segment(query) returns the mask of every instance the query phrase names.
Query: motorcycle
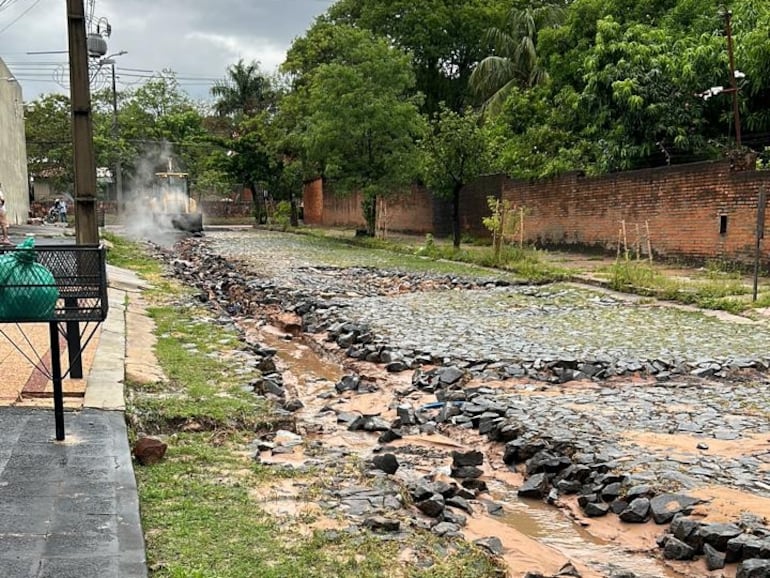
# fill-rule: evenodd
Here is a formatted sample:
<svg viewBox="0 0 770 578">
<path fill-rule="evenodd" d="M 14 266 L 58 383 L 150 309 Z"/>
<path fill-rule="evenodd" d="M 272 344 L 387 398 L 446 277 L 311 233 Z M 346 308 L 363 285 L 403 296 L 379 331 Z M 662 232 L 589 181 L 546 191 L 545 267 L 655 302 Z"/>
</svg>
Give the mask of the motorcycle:
<svg viewBox="0 0 770 578">
<path fill-rule="evenodd" d="M 44 222 L 50 224 L 56 223 L 60 222 L 60 216 L 58 211 L 55 206 L 50 208 L 48 212 L 44 218 Z"/>
</svg>

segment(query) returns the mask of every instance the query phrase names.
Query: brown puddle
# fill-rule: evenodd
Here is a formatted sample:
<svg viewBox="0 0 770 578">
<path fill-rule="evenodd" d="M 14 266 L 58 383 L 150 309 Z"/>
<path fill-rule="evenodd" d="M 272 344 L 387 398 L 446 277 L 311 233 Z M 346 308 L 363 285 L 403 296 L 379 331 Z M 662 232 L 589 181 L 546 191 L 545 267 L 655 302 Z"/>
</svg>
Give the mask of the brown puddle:
<svg viewBox="0 0 770 578">
<path fill-rule="evenodd" d="M 295 529 L 308 536 L 315 530 L 339 529 L 345 526 L 343 521 L 328 517 L 318 505 L 301 497 L 305 487 L 291 480 L 286 480 L 280 483 L 269 486 L 263 486 L 253 489 L 250 493 L 251 497 L 258 503 L 262 509 L 277 518 L 285 518 L 302 521 Z"/>
</svg>

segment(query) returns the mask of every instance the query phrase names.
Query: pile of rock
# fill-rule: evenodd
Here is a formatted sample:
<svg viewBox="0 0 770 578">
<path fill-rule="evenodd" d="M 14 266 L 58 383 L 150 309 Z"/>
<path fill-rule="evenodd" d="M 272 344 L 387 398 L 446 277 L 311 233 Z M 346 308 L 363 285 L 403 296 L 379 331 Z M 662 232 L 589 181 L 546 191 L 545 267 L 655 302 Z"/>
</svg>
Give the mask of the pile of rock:
<svg viewBox="0 0 770 578">
<path fill-rule="evenodd" d="M 770 358 L 762 359 L 741 358 L 688 360 L 675 358 L 641 359 L 609 355 L 580 358 L 566 355 L 534 358 L 517 357 L 474 360 L 440 356 L 422 350 L 400 347 L 390 343 L 382 336 L 375 335 L 366 325 L 355 321 L 351 312 L 350 287 L 355 285 L 357 295 L 389 295 L 394 292 L 409 292 L 457 289 L 473 290 L 512 285 L 502 280 L 475 280 L 458 277 L 427 274 L 408 274 L 365 268 L 345 268 L 313 267 L 313 273 L 323 273 L 325 283 L 330 275 L 341 277 L 345 282 L 322 287 L 280 286 L 273 280 L 242 272 L 247 270 L 210 251 L 204 240 L 195 239 L 179 242 L 172 251 L 158 249 L 160 255 L 168 261 L 176 276 L 200 290 L 199 299 L 205 302 L 213 301 L 231 316 L 252 316 L 274 307 L 283 312 L 293 312 L 301 318 L 303 331 L 312 334 L 326 333 L 328 340 L 334 342 L 351 358 L 384 364 L 389 371 L 398 372 L 429 365 L 454 365 L 465 370 L 473 377 L 489 380 L 524 378 L 555 384 L 584 379 L 599 381 L 623 375 L 650 375 L 663 382 L 679 376 L 702 378 L 727 378 L 747 370 L 765 372 L 770 368 Z"/>
<path fill-rule="evenodd" d="M 676 560 L 690 560 L 702 555 L 709 570 L 723 569 L 726 563 L 739 563 L 736 578 L 754 578 L 770 576 L 770 529 L 756 524 L 711 523 L 707 524 L 691 517 L 676 515 L 670 525 L 669 531 L 659 539 L 665 558 Z"/>
<path fill-rule="evenodd" d="M 308 310 L 303 316 L 303 323 L 308 333 L 326 333 L 328 341 L 335 342 L 350 358 L 384 364 L 389 372 L 398 372 L 430 365 L 456 366 L 465 370 L 474 378 L 500 381 L 525 378 L 552 384 L 561 384 L 577 380 L 600 381 L 620 376 L 639 375 L 653 376 L 657 381 L 664 382 L 678 377 L 726 379 L 747 371 L 766 372 L 770 366 L 767 359 L 702 359 L 693 361 L 680 359 L 636 359 L 607 356 L 582 359 L 567 356 L 556 358 L 472 360 L 440 357 L 425 351 L 395 347 L 380 336 L 373 334 L 369 326 L 350 320 L 346 314 L 349 305 L 337 303 L 331 306 L 315 307 L 304 303 Z"/>
<path fill-rule="evenodd" d="M 584 436 L 580 439 L 545 434 L 533 430 L 520 420 L 513 418 L 510 408 L 489 389 L 461 387 L 469 375 L 458 367 L 444 367 L 425 372 L 416 371 L 412 383 L 421 390 L 434 392 L 440 401 L 431 410 L 438 413 L 431 419 L 476 429 L 490 440 L 506 444 L 502 459 L 509 467 L 523 469 L 525 480 L 518 490 L 518 496 L 555 503 L 561 496 L 576 495 L 578 504 L 586 516 L 594 518 L 614 513 L 625 523 L 644 523 L 651 521 L 660 525 L 672 524 L 660 541 L 664 557 L 679 560 L 690 560 L 703 554 L 710 569 L 722 568 L 725 563 L 741 562 L 738 576 L 770 576 L 770 530 L 756 524 L 749 529 L 745 525 L 725 524 L 701 524 L 688 516 L 701 501 L 683 494 L 657 492 L 652 485 L 638 482 L 635 478 L 616 471 L 618 464 L 596 450 L 600 445 L 600 440 Z M 425 411 L 417 411 L 414 416 L 417 421 L 429 419 Z"/>
</svg>

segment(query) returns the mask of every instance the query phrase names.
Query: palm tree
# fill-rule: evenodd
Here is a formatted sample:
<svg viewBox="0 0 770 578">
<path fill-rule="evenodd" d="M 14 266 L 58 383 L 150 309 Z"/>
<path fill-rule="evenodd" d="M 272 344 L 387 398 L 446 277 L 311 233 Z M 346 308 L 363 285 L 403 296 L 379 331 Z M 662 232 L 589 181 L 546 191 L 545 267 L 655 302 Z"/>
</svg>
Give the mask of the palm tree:
<svg viewBox="0 0 770 578">
<path fill-rule="evenodd" d="M 258 190 L 257 183 L 261 181 L 256 175 L 261 175 L 268 163 L 263 148 L 259 131 L 254 129 L 260 122 L 256 115 L 271 108 L 275 100 L 275 95 L 269 78 L 261 73 L 258 62 L 252 61 L 247 64 L 241 58 L 237 63 L 227 68 L 227 79 L 217 82 L 211 89 L 211 94 L 216 97 L 215 110 L 220 117 L 225 117 L 231 138 L 222 140 L 222 145 L 228 149 L 228 163 L 233 174 L 239 175 L 244 185 L 252 191 L 256 214 L 260 216 L 264 215 L 264 207 L 260 201 L 261 195 L 256 194 Z M 256 119 L 257 125 L 253 126 L 252 119 Z"/>
<path fill-rule="evenodd" d="M 217 113 L 222 116 L 251 116 L 270 107 L 273 102 L 274 94 L 271 84 L 270 79 L 261 73 L 258 62 L 253 61 L 247 65 L 241 58 L 237 63 L 227 68 L 228 78 L 222 81 L 218 81 L 211 89 L 211 94 L 218 98 L 215 107 Z"/>
<path fill-rule="evenodd" d="M 470 76 L 470 85 L 476 94 L 484 99 L 483 108 L 490 113 L 498 112 L 511 89 L 515 87 L 530 88 L 543 82 L 548 78 L 547 71 L 541 67 L 536 50 L 538 32 L 544 28 L 557 25 L 562 21 L 564 14 L 563 5 L 554 3 L 521 9 L 512 9 L 508 14 L 506 31 L 495 27 L 487 31 L 486 39 L 492 47 L 493 54 L 480 61 Z"/>
</svg>

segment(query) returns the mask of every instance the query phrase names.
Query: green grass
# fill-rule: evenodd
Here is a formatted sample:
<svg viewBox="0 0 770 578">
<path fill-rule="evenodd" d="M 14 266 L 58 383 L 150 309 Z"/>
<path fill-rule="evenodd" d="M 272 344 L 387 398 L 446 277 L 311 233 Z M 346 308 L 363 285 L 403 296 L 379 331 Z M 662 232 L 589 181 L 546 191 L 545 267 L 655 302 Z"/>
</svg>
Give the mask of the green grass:
<svg viewBox="0 0 770 578">
<path fill-rule="evenodd" d="M 107 243 L 107 262 L 114 266 L 133 270 L 144 277 L 159 277 L 162 272 L 161 264 L 149 257 L 145 248 L 141 244 L 107 232 L 103 232 L 101 236 Z"/>
<path fill-rule="evenodd" d="M 252 430 L 270 429 L 276 420 L 267 404 L 242 387 L 251 379 L 248 375 L 235 375 L 233 363 L 228 363 L 220 358 L 217 351 L 237 346 L 236 337 L 223 329 L 201 319 L 202 309 L 155 306 L 147 311 L 155 321 L 158 337 L 155 353 L 170 382 L 160 391 L 155 383 L 151 391 L 136 398 L 132 412 L 145 431 L 155 433 L 162 432 L 192 423 L 207 430 L 230 429 Z M 252 378 L 259 374 L 255 369 Z"/>
<path fill-rule="evenodd" d="M 423 560 L 433 561 L 433 567 L 423 570 L 392 563 L 398 556 L 401 545 L 395 541 L 385 541 L 369 532 L 321 531 L 302 531 L 303 520 L 287 521 L 272 516 L 260 508 L 249 489 L 269 483 L 276 475 L 258 471 L 258 465 L 247 470 L 225 447 L 211 448 L 202 434 L 177 436 L 164 461 L 151 467 L 137 469 L 151 575 L 157 578 L 316 578 L 367 578 L 397 576 L 420 578 L 467 578 L 501 576 L 496 566 L 475 548 L 459 543 L 449 548 L 427 533 L 414 535 L 411 545 Z"/>
<path fill-rule="evenodd" d="M 389 265 L 398 268 L 449 274 L 468 275 L 480 275 L 477 267 L 481 267 L 498 270 L 500 276 L 532 282 L 549 282 L 562 280 L 568 278 L 568 271 L 544 260 L 541 252 L 534 249 L 509 246 L 504 249 L 499 260 L 495 258 L 492 247 L 481 243 L 466 244 L 457 249 L 446 241 L 436 241 L 429 235 L 424 243 L 419 246 L 408 240 L 342 236 L 337 233 L 314 229 L 305 229 L 297 232 L 313 237 L 320 243 L 326 242 L 332 246 L 341 244 L 358 248 L 363 248 L 391 255 L 389 264 L 387 257 L 383 262 L 383 266 Z"/>
<path fill-rule="evenodd" d="M 750 288 L 742 282 L 737 274 L 726 274 L 716 269 L 707 269 L 705 277 L 686 280 L 668 277 L 649 264 L 631 261 L 618 261 L 607 269 L 610 287 L 614 290 L 659 298 L 697 306 L 701 308 L 723 310 L 734 313 L 741 313 L 752 305 L 742 297 L 750 292 Z"/>
</svg>

